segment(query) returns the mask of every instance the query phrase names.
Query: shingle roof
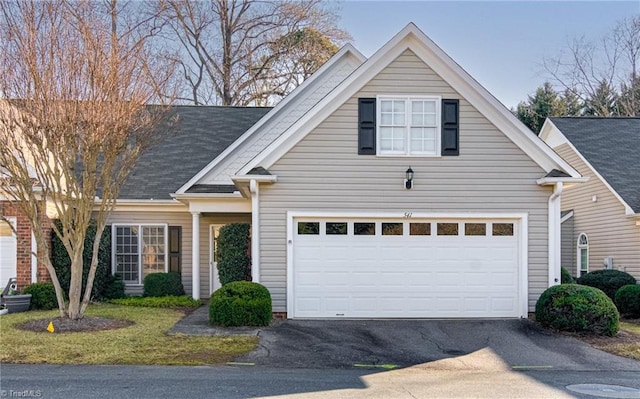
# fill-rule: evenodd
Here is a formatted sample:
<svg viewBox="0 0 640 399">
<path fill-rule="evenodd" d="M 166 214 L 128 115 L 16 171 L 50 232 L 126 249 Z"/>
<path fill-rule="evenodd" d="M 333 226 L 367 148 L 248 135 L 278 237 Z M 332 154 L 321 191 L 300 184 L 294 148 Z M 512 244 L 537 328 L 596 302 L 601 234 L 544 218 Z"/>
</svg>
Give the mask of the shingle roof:
<svg viewBox="0 0 640 399">
<path fill-rule="evenodd" d="M 169 134 L 141 156 L 136 166 L 121 189 L 119 199 L 170 199 L 170 193 L 173 193 L 195 175 L 269 111 L 267 107 L 229 107 L 207 106 L 173 106 L 170 113 L 178 113 L 178 121 Z"/>
<path fill-rule="evenodd" d="M 614 189 L 635 212 L 640 213 L 640 117 L 616 118 L 582 117 L 565 117 L 563 118 L 550 118 L 554 124 L 582 155 Z"/>
</svg>

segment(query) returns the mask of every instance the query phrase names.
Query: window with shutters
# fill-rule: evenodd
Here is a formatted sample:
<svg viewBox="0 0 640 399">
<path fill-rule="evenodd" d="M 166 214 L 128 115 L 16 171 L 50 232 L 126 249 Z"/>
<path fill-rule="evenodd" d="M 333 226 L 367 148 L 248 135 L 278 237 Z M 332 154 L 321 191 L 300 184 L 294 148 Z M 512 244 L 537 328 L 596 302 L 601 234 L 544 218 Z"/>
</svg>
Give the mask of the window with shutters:
<svg viewBox="0 0 640 399">
<path fill-rule="evenodd" d="M 119 274 L 126 284 L 141 284 L 148 273 L 167 272 L 167 225 L 114 225 L 112 229 L 113 251 L 113 272 Z"/>
<path fill-rule="evenodd" d="M 377 100 L 377 141 L 378 155 L 407 156 L 438 156 L 440 151 L 441 98 L 432 96 L 379 96 Z"/>
</svg>

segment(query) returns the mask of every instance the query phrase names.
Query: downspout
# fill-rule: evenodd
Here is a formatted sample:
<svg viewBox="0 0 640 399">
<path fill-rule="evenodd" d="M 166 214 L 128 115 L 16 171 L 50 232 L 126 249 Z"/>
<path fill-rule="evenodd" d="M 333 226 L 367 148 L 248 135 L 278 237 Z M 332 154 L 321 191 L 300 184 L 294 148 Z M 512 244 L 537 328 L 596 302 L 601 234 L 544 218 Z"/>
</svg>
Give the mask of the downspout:
<svg viewBox="0 0 640 399">
<path fill-rule="evenodd" d="M 550 287 L 554 285 L 560 284 L 560 264 L 561 260 L 560 241 L 560 227 L 561 205 L 561 196 L 563 189 L 563 182 L 556 182 L 554 185 L 554 189 L 548 201 L 548 286 Z"/>
<path fill-rule="evenodd" d="M 254 282 L 260 282 L 260 252 L 259 240 L 260 236 L 259 223 L 260 218 L 259 209 L 259 185 L 255 179 L 251 179 L 250 182 L 250 188 L 252 207 L 251 241 L 251 254 L 252 264 L 251 268 L 252 280 Z"/>
</svg>

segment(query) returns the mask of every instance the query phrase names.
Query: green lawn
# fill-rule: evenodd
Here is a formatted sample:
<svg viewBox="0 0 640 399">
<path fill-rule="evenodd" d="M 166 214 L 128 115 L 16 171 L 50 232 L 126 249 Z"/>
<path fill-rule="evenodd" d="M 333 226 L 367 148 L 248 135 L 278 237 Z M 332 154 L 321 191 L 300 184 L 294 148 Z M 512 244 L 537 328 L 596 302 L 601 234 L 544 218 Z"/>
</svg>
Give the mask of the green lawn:
<svg viewBox="0 0 640 399">
<path fill-rule="evenodd" d="M 58 311 L 32 311 L 0 316 L 0 363 L 99 364 L 188 365 L 206 365 L 226 363 L 236 356 L 254 350 L 259 340 L 254 336 L 211 337 L 169 336 L 165 333 L 184 315 L 180 311 L 161 308 L 130 307 L 115 305 L 97 305 L 88 307 L 86 315 L 91 316 L 132 320 L 135 324 L 128 327 L 112 330 L 82 333 L 66 333 L 32 332 L 15 329 L 15 325 L 34 319 L 55 318 L 59 316 Z"/>
</svg>

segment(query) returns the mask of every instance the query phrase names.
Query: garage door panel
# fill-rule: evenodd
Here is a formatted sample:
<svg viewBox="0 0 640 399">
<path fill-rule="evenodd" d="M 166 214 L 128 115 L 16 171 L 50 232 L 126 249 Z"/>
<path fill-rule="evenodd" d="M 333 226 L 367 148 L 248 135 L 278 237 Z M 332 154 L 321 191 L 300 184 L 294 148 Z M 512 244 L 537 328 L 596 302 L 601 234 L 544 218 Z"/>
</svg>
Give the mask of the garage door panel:
<svg viewBox="0 0 640 399">
<path fill-rule="evenodd" d="M 380 223 L 376 223 L 376 235 L 354 235 L 351 224 L 348 235 L 332 236 L 325 235 L 323 226 L 316 235 L 294 235 L 293 259 L 294 317 L 512 317 L 518 315 L 519 281 L 518 258 L 518 240 L 516 236 L 410 236 L 408 225 L 403 226 L 404 236 L 384 236 L 380 234 Z"/>
</svg>

